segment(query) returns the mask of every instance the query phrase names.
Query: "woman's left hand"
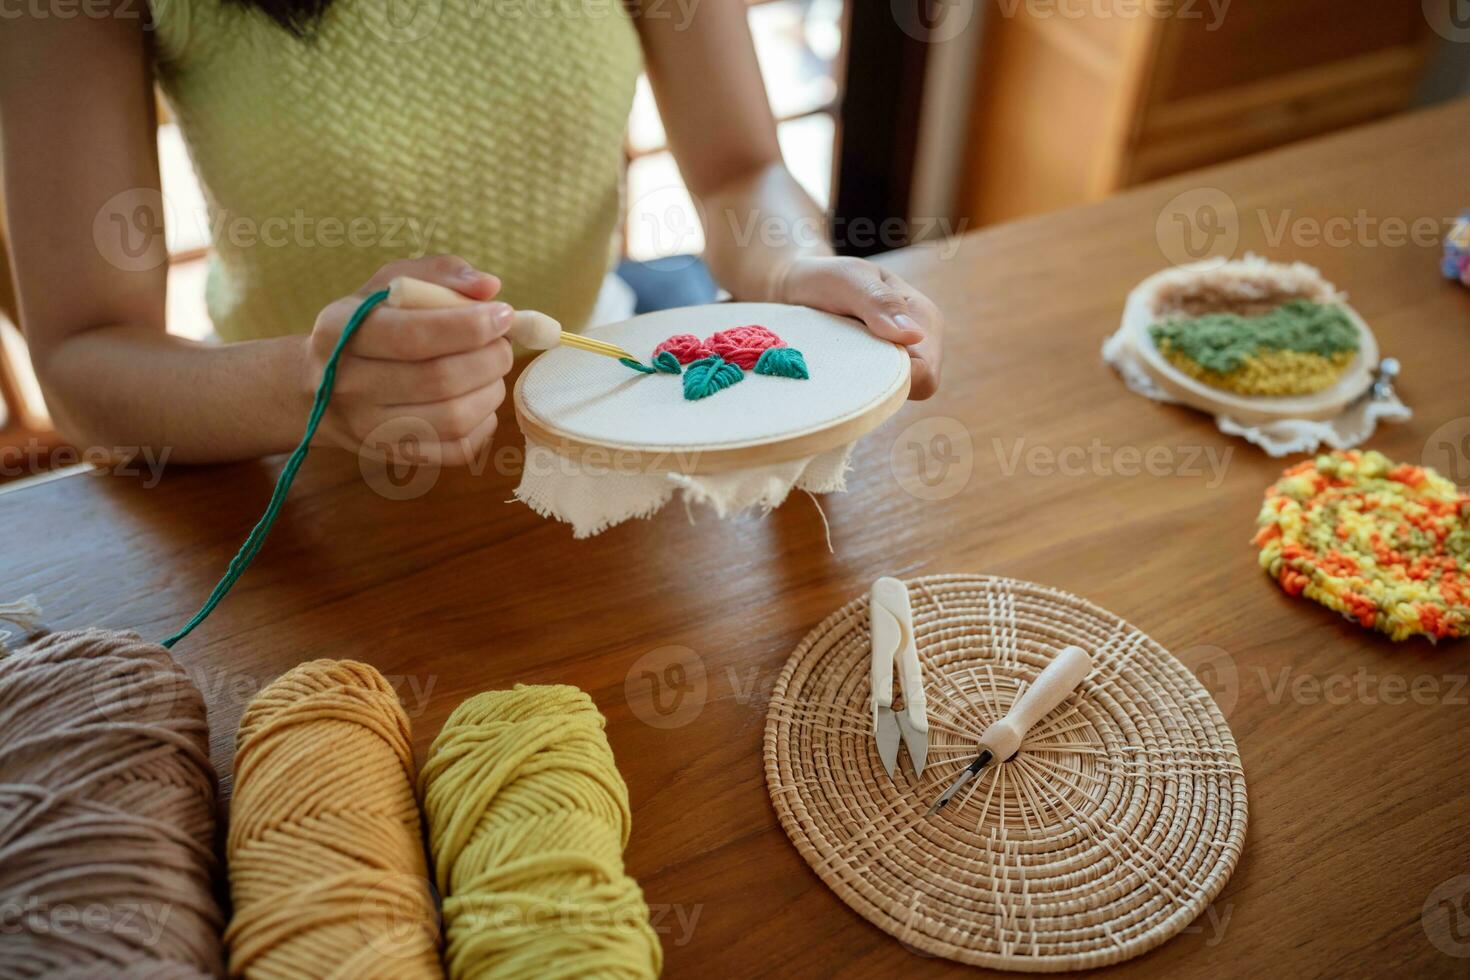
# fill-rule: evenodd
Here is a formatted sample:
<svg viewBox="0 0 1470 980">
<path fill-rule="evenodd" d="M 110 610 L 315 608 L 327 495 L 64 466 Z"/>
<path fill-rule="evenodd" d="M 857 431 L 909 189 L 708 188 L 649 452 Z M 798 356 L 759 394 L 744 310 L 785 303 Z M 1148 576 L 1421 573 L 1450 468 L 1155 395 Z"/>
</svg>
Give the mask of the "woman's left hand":
<svg viewBox="0 0 1470 980">
<path fill-rule="evenodd" d="M 777 300 L 860 319 L 874 335 L 906 347 L 911 357 L 911 399 L 925 400 L 934 394 L 939 384 L 942 354 L 943 319 L 933 302 L 897 275 L 867 260 L 849 257 L 807 257 L 795 259 L 783 271 L 773 291 Z"/>
</svg>

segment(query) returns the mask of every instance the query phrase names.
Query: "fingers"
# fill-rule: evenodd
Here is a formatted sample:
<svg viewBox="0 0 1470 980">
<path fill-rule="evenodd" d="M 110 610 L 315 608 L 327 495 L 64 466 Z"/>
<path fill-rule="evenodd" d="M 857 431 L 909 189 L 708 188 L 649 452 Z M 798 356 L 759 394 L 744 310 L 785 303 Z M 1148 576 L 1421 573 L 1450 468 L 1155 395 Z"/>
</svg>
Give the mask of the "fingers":
<svg viewBox="0 0 1470 980">
<path fill-rule="evenodd" d="M 925 400 L 933 396 L 938 388 L 940 376 L 940 362 L 936 351 L 925 349 L 929 344 L 920 344 L 909 348 L 911 363 L 911 373 L 909 399 L 918 401 Z"/>
<path fill-rule="evenodd" d="M 873 266 L 873 271 L 862 285 L 865 301 L 859 315 L 875 335 L 906 346 L 919 343 L 924 337 L 924 330 L 914 316 L 908 296 L 879 269 Z"/>
<path fill-rule="evenodd" d="M 941 313 L 931 300 L 896 274 L 881 269 L 880 274 L 886 283 L 904 298 L 912 318 L 922 330 L 922 339 L 915 343 L 906 344 L 911 360 L 910 400 L 924 400 L 936 393 L 940 379 L 944 327 Z"/>
<path fill-rule="evenodd" d="M 474 268 L 467 260 L 455 255 L 438 255 L 415 259 L 396 260 L 385 265 L 368 281 L 359 293 L 360 298 L 387 287 L 394 277 L 408 276 L 454 289 L 469 298 L 482 301 L 492 299 L 500 291 L 501 283 L 498 277 Z"/>
<path fill-rule="evenodd" d="M 332 355 L 341 345 L 345 328 L 366 297 L 386 287 L 395 277 L 409 276 L 455 290 L 475 303 L 445 309 L 401 309 L 379 304 L 359 325 L 345 348 L 336 373 L 333 401 L 325 423 L 329 441 L 374 458 L 390 458 L 405 462 L 463 465 L 473 459 L 496 431 L 496 411 L 505 398 L 505 377 L 513 365 L 513 351 L 506 337 L 514 318 L 511 306 L 493 300 L 502 285 L 498 278 L 479 271 L 457 255 L 391 262 L 380 269 L 358 292 L 334 302 L 320 313 L 307 347 L 312 387 L 319 385 Z"/>
<path fill-rule="evenodd" d="M 819 295 L 796 301 L 860 318 L 875 336 L 906 346 L 918 343 L 924 339 L 924 331 L 914 316 L 909 300 L 901 286 L 907 286 L 901 280 L 871 263 L 860 259 L 827 259 L 831 264 L 830 275 L 814 277 Z"/>
<path fill-rule="evenodd" d="M 507 304 L 489 302 L 502 288 L 499 278 L 480 271 L 458 256 L 442 255 L 427 258 L 395 261 L 383 266 L 358 293 L 338 301 L 324 311 L 312 336 L 319 358 L 329 355 L 354 312 L 366 296 L 387 286 L 395 276 L 409 276 L 450 288 L 471 299 L 480 301 L 480 305 L 440 310 L 401 310 L 378 305 L 360 326 L 352 342 L 351 353 L 361 357 L 409 361 L 421 361 L 481 348 L 504 334 L 511 325 L 514 311 Z"/>
<path fill-rule="evenodd" d="M 470 351 L 486 346 L 506 334 L 513 320 L 513 308 L 501 302 L 487 302 L 462 307 L 439 309 L 398 309 L 380 305 L 371 312 L 349 343 L 348 353 L 358 357 L 405 361 L 422 361 Z M 350 314 L 346 317 L 324 316 L 311 338 L 318 356 L 325 358 L 335 346 Z M 355 301 L 349 298 L 338 302 L 355 306 Z"/>
<path fill-rule="evenodd" d="M 454 398 L 431 403 L 381 407 L 374 412 L 380 416 L 376 424 L 381 424 L 395 417 L 409 417 L 423 420 L 436 434 L 440 442 L 452 442 L 469 436 L 480 428 L 483 422 L 494 414 L 505 398 L 504 379 L 497 379 L 488 385 Z"/>
<path fill-rule="evenodd" d="M 435 431 L 423 420 L 407 416 L 395 417 L 374 430 L 370 438 L 356 445 L 344 444 L 366 458 L 403 465 L 434 466 L 465 466 L 482 459 L 498 428 L 498 417 L 492 413 L 467 435 L 456 439 L 439 440 Z"/>
<path fill-rule="evenodd" d="M 351 437 L 358 452 L 371 458 L 421 464 L 464 465 L 474 459 L 493 437 L 498 425 L 496 411 L 504 401 L 505 389 L 503 380 L 498 379 L 487 386 L 446 401 L 425 404 L 370 408 L 356 416 L 356 425 L 366 430 Z"/>
<path fill-rule="evenodd" d="M 410 361 L 349 356 L 339 369 L 337 391 L 344 395 L 359 395 L 369 397 L 374 404 L 393 407 L 438 402 L 457 397 L 479 389 L 506 375 L 512 368 L 514 356 L 510 342 L 502 337 L 476 349 L 426 360 Z"/>
<path fill-rule="evenodd" d="M 449 466 L 465 466 L 478 459 L 486 448 L 492 441 L 498 426 L 498 417 L 492 413 L 474 430 L 464 437 L 445 443 L 440 443 L 438 449 L 442 465 Z"/>
<path fill-rule="evenodd" d="M 860 318 L 874 335 L 907 348 L 912 361 L 910 397 L 917 400 L 931 397 L 938 387 L 942 357 L 943 321 L 940 312 L 928 298 L 897 275 L 863 259 L 819 257 L 795 260 L 782 274 L 783 300 Z"/>
</svg>

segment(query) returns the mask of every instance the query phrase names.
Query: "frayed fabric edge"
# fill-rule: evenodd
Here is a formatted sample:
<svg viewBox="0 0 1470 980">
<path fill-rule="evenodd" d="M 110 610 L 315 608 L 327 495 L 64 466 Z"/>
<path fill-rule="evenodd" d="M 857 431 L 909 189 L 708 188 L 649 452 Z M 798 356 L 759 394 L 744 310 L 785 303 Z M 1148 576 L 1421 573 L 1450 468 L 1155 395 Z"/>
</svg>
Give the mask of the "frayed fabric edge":
<svg viewBox="0 0 1470 980">
<path fill-rule="evenodd" d="M 587 539 L 631 519 L 649 519 L 667 505 L 677 489 L 692 521 L 694 504 L 708 506 L 721 520 L 754 510 L 764 516 L 787 501 L 792 490 L 799 489 L 813 495 L 845 491 L 853 446 L 849 444 L 806 459 L 766 468 L 768 473 L 756 475 L 751 486 L 727 486 L 711 485 L 710 479 L 676 474 L 636 478 L 637 487 L 625 484 L 597 497 L 625 497 L 622 505 L 589 517 L 582 512 L 590 508 L 567 507 L 559 502 L 562 478 L 522 474 L 522 479 L 512 496 L 540 516 L 572 525 L 574 539 Z"/>
<path fill-rule="evenodd" d="M 672 487 L 659 496 L 634 507 L 601 516 L 590 522 L 561 514 L 537 489 L 527 489 L 522 486 L 514 490 L 514 497 L 542 517 L 571 525 L 574 539 L 586 539 L 627 521 L 637 519 L 650 519 L 666 506 L 673 494 Z"/>
</svg>

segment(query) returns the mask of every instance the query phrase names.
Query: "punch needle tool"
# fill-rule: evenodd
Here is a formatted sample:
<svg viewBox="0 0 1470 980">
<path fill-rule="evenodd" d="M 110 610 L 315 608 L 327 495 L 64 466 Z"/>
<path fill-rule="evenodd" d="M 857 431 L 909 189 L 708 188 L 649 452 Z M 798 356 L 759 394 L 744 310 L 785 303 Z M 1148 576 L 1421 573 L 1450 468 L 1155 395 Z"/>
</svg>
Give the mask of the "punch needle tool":
<svg viewBox="0 0 1470 980">
<path fill-rule="evenodd" d="M 562 345 L 620 360 L 638 361 L 630 352 L 608 342 L 562 330 L 559 323 L 547 315 L 534 311 L 516 310 L 509 333 L 510 339 L 526 348 L 543 350 Z M 387 305 L 402 309 L 430 309 L 471 305 L 477 302 L 449 288 L 407 276 L 399 276 L 390 281 Z"/>
<path fill-rule="evenodd" d="M 1075 690 L 1092 668 L 1091 657 L 1079 647 L 1069 646 L 1060 651 L 1003 717 L 990 725 L 979 738 L 979 754 L 953 781 L 928 810 L 931 816 L 941 809 L 988 764 L 995 760 L 1008 761 L 1016 755 L 1026 734 L 1036 723 L 1049 714 Z"/>
</svg>

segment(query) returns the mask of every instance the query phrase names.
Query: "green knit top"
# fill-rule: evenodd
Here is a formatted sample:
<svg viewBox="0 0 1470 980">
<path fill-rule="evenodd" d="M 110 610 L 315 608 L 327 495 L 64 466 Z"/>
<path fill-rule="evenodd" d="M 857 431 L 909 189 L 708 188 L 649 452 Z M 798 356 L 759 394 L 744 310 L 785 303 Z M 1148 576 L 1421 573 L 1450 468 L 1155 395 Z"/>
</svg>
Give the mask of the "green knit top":
<svg viewBox="0 0 1470 980">
<path fill-rule="evenodd" d="M 215 0 L 153 0 L 155 58 L 160 83 L 182 130 L 206 197 L 212 252 L 206 299 L 216 330 L 225 341 L 308 332 L 323 305 L 356 289 L 384 263 L 400 258 L 451 252 L 502 278 L 505 301 L 552 315 L 570 330 L 584 325 L 613 256 L 613 235 L 621 210 L 623 137 L 642 56 L 636 32 L 620 0 L 333 0 L 312 39 L 298 39 L 253 10 Z M 174 212 L 172 220 L 204 220 Z"/>
</svg>

